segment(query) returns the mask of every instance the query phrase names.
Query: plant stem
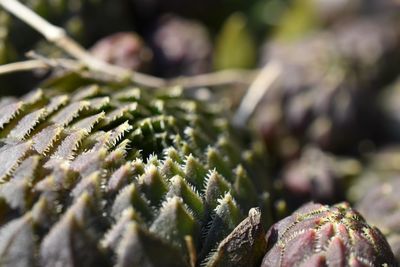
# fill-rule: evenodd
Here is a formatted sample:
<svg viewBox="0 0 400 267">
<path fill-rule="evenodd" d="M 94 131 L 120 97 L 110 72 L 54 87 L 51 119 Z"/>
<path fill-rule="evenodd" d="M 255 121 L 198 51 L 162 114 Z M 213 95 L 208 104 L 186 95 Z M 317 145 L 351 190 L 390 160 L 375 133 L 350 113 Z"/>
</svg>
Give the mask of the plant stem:
<svg viewBox="0 0 400 267">
<path fill-rule="evenodd" d="M 49 66 L 40 60 L 28 60 L 26 61 L 18 62 L 6 64 L 4 65 L 0 65 L 0 75 L 4 75 L 5 74 L 18 72 L 29 71 L 40 69 L 47 69 L 50 67 Z"/>
<path fill-rule="evenodd" d="M 266 93 L 274 86 L 278 79 L 281 75 L 282 71 L 282 67 L 280 63 L 276 62 L 268 62 L 263 68 L 250 86 L 242 100 L 239 106 L 233 119 L 234 125 L 241 127 L 245 127 L 249 119 L 254 112 L 257 107 Z"/>
</svg>

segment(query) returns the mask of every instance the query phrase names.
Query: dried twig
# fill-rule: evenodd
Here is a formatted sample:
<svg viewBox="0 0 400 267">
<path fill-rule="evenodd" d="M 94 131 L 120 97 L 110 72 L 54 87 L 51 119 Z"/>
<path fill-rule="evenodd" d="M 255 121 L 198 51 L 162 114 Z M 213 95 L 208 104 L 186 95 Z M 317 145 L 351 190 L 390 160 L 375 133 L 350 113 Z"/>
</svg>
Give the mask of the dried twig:
<svg viewBox="0 0 400 267">
<path fill-rule="evenodd" d="M 225 70 L 217 72 L 204 74 L 193 76 L 182 77 L 166 80 L 163 84 L 163 86 L 180 86 L 185 88 L 212 87 L 233 84 L 242 84 L 247 85 L 251 84 L 254 79 L 260 71 L 258 70 Z M 75 70 L 80 69 L 84 66 L 78 60 L 61 58 L 56 58 L 50 59 L 39 55 L 33 52 L 28 53 L 28 55 L 33 60 L 29 60 L 6 64 L 4 65 L 0 65 L 0 75 L 17 72 L 31 71 L 39 69 L 48 69 L 52 67 L 61 68 L 68 70 Z"/>
<path fill-rule="evenodd" d="M 252 82 L 259 72 L 259 70 L 225 70 L 217 72 L 204 74 L 193 76 L 185 77 L 181 77 L 169 80 L 168 81 L 168 85 L 179 85 L 185 88 L 202 87 L 208 87 L 225 85 L 230 84 L 243 84 L 248 85 L 252 83 Z"/>
<path fill-rule="evenodd" d="M 277 62 L 268 62 L 264 67 L 250 86 L 241 102 L 239 107 L 233 119 L 233 123 L 237 126 L 244 127 L 251 116 L 267 91 L 271 89 L 281 75 L 282 69 L 281 65 Z"/>
<path fill-rule="evenodd" d="M 11 73 L 29 71 L 41 69 L 48 69 L 49 67 L 47 63 L 46 65 L 43 61 L 39 60 L 28 60 L 26 61 L 18 62 L 2 65 L 0 65 L 0 75 Z"/>
</svg>

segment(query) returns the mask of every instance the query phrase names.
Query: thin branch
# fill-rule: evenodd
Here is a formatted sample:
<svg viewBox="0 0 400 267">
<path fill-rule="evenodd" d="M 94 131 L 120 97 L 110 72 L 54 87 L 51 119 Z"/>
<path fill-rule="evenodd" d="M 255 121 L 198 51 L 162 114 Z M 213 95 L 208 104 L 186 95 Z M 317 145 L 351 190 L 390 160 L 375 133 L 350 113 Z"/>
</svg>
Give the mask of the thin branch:
<svg viewBox="0 0 400 267">
<path fill-rule="evenodd" d="M 95 67 L 98 60 L 96 59 L 93 61 L 90 55 L 86 52 L 84 48 L 68 37 L 64 29 L 51 24 L 23 4 L 16 0 L 0 0 L 0 4 L 9 12 L 33 28 L 40 33 L 50 42 L 54 43 L 75 58 L 85 62 L 88 66 Z"/>
<path fill-rule="evenodd" d="M 43 61 L 39 60 L 28 60 L 26 61 L 18 62 L 6 64 L 4 65 L 0 65 L 0 75 L 8 74 L 9 73 L 22 72 L 35 70 L 42 69 L 48 69 L 49 67 L 47 63 L 46 65 Z"/>
<path fill-rule="evenodd" d="M 261 101 L 266 92 L 272 88 L 278 79 L 281 75 L 282 71 L 282 67 L 280 63 L 276 62 L 268 62 L 263 68 L 256 78 L 250 86 L 241 102 L 239 107 L 233 119 L 233 123 L 237 126 L 244 127 L 251 116 Z"/>
<path fill-rule="evenodd" d="M 49 23 L 41 17 L 19 2 L 15 0 L 0 0 L 0 3 L 3 7 L 5 9 L 12 14 L 29 25 L 37 31 L 41 33 L 48 41 L 54 42 L 59 39 L 66 35 L 64 30 Z"/>
<path fill-rule="evenodd" d="M 60 68 L 68 70 L 75 71 L 83 69 L 85 66 L 82 62 L 74 59 L 60 58 L 47 58 L 47 57 L 37 53 L 34 51 L 30 51 L 26 53 L 27 57 L 33 59 L 31 60 L 36 60 L 41 61 L 44 65 L 45 63 L 48 67 L 55 68 Z"/>
<path fill-rule="evenodd" d="M 204 87 L 208 87 L 225 85 L 230 84 L 243 84 L 248 85 L 252 83 L 252 82 L 259 72 L 259 70 L 225 70 L 221 71 L 193 76 L 175 78 L 168 81 L 168 85 L 179 85 L 185 88 Z"/>
<path fill-rule="evenodd" d="M 77 71 L 82 70 L 85 66 L 79 61 L 73 59 L 61 58 L 47 58 L 41 55 L 40 55 L 33 51 L 29 51 L 26 55 L 31 60 L 28 60 L 0 65 L 0 75 L 11 73 L 40 70 L 43 69 L 49 70 L 52 69 L 62 69 L 72 71 Z"/>
<path fill-rule="evenodd" d="M 261 70 L 225 70 L 217 72 L 185 77 L 174 78 L 166 81 L 162 86 L 180 86 L 184 88 L 212 87 L 233 84 L 240 84 L 247 85 L 251 84 L 254 79 Z M 59 68 L 72 71 L 81 70 L 84 66 L 80 61 L 72 59 L 60 58 L 47 58 L 38 54 L 33 51 L 27 53 L 28 58 L 33 58 L 30 60 L 23 61 L 1 65 L 0 66 L 0 75 L 18 72 L 31 71 L 42 69 Z M 110 82 L 116 81 L 115 80 L 112 75 L 106 73 L 100 72 L 93 76 L 99 77 L 103 73 L 102 80 L 107 80 L 107 76 Z"/>
<path fill-rule="evenodd" d="M 107 83 L 113 83 L 118 82 L 113 75 L 108 73 L 89 69 L 83 64 L 79 60 L 62 58 L 48 58 L 37 53 L 33 51 L 27 53 L 28 57 L 34 60 L 38 60 L 47 65 L 49 69 L 54 70 L 58 70 L 78 73 L 83 77 Z"/>
</svg>

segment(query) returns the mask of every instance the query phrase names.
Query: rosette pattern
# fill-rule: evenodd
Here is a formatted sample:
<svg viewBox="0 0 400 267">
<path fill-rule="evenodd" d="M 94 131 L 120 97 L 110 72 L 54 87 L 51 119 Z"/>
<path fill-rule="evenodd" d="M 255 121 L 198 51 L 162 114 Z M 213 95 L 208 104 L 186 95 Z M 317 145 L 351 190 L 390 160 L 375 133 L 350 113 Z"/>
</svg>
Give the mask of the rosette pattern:
<svg viewBox="0 0 400 267">
<path fill-rule="evenodd" d="M 268 178 L 261 176 L 262 161 L 255 150 L 246 148 L 231 128 L 223 111 L 211 103 L 203 103 L 184 97 L 179 89 L 150 90 L 101 84 L 71 74 L 48 81 L 46 86 L 20 98 L 3 98 L 0 103 L 0 244 L 1 266 L 198 266 L 250 266 L 260 263 L 266 247 L 260 210 L 269 208 Z M 263 216 L 272 215 L 266 211 Z"/>
<path fill-rule="evenodd" d="M 264 256 L 262 267 L 275 266 L 285 267 L 294 266 L 388 266 L 397 266 L 394 256 L 385 238 L 377 228 L 368 225 L 358 212 L 354 210 L 346 203 L 342 203 L 331 207 L 318 204 L 310 203 L 297 210 L 294 214 L 284 219 L 273 226 L 269 231 L 267 235 L 267 240 L 269 248 L 269 252 Z"/>
</svg>

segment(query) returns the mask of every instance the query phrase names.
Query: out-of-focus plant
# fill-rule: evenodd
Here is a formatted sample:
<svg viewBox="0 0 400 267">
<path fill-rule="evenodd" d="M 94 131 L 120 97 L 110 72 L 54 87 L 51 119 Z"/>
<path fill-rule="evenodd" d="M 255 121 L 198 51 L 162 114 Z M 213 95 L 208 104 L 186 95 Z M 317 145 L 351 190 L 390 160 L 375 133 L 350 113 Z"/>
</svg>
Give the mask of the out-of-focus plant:
<svg viewBox="0 0 400 267">
<path fill-rule="evenodd" d="M 216 69 L 241 68 L 253 68 L 256 62 L 257 48 L 256 44 L 249 30 L 246 18 L 242 13 L 234 13 L 226 21 L 217 39 L 214 60 L 214 65 Z"/>
</svg>

